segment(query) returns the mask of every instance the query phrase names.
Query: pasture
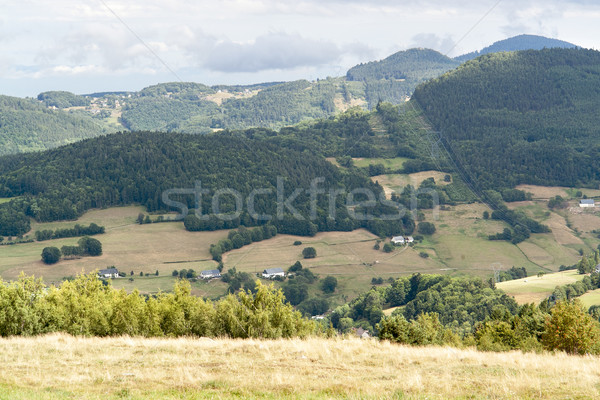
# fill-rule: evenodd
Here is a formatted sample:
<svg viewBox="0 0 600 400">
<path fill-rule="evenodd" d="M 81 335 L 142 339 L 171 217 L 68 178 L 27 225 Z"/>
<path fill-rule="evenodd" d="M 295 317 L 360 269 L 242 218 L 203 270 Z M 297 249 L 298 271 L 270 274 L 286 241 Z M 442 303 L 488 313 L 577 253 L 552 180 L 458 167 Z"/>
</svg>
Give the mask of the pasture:
<svg viewBox="0 0 600 400">
<path fill-rule="evenodd" d="M 582 280 L 585 275 L 578 274 L 576 270 L 569 270 L 545 275 L 540 277 L 536 276 L 531 276 L 521 279 L 502 282 L 496 284 L 497 288 L 501 289 L 509 295 L 513 296 L 519 304 L 533 303 L 537 304 L 549 296 L 557 286 L 561 286 Z"/>
</svg>

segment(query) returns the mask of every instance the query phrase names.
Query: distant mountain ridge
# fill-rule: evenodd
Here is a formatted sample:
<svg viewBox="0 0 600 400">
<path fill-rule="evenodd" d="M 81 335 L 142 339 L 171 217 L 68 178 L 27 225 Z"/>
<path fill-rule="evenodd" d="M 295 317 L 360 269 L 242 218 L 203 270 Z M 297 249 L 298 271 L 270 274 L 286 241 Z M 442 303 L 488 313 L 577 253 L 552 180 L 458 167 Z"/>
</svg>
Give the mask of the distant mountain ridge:
<svg viewBox="0 0 600 400">
<path fill-rule="evenodd" d="M 353 107 L 373 110 L 381 101 L 399 105 L 411 98 L 416 87 L 459 66 L 459 59 L 490 52 L 528 48 L 575 46 L 569 43 L 532 35 L 522 35 L 498 42 L 482 50 L 453 59 L 433 50 L 415 48 L 397 52 L 384 59 L 354 66 L 344 76 L 310 81 L 273 82 L 250 85 L 207 85 L 191 82 L 175 82 L 153 85 L 136 92 L 103 92 L 81 95 L 62 91 L 42 92 L 37 99 L 21 99 L 4 96 L 0 98 L 0 155 L 42 150 L 120 130 L 146 130 L 202 134 L 224 129 L 241 129 L 259 127 L 278 129 L 316 119 L 327 118 Z"/>
<path fill-rule="evenodd" d="M 486 47 L 481 50 L 468 53 L 454 58 L 455 61 L 463 62 L 471 60 L 481 55 L 499 52 L 507 51 L 540 50 L 546 48 L 573 48 L 578 47 L 574 44 L 561 40 L 535 35 L 524 34 L 498 41 L 489 46 Z"/>
</svg>

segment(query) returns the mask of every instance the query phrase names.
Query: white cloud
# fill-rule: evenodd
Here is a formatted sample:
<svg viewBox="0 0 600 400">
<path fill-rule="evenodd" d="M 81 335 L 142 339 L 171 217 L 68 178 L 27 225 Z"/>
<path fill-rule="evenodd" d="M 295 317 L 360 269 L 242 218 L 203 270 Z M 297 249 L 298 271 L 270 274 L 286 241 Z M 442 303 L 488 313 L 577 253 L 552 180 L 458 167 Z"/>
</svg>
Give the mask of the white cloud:
<svg viewBox="0 0 600 400">
<path fill-rule="evenodd" d="M 443 54 L 450 52 L 455 46 L 455 42 L 451 36 L 447 35 L 443 37 L 437 35 L 433 33 L 420 33 L 412 37 L 412 41 L 410 47 L 419 47 L 432 49 L 437 51 Z"/>
<path fill-rule="evenodd" d="M 139 83 L 147 73 L 149 83 L 156 83 L 157 76 L 173 78 L 163 62 L 186 78 L 223 80 L 243 79 L 242 83 L 279 79 L 283 77 L 311 79 L 342 72 L 356 63 L 385 57 L 394 52 L 415 46 L 433 48 L 444 53 L 454 46 L 454 41 L 469 33 L 449 55 L 455 55 L 482 48 L 506 37 L 524 33 L 552 36 L 588 47 L 599 47 L 597 16 L 600 11 L 600 2 L 589 0 L 502 0 L 472 32 L 468 32 L 498 1 L 446 0 L 146 0 L 104 0 L 116 17 L 98 0 L 75 2 L 71 0 L 4 0 L 0 24 L 0 79 L 53 76 L 93 77 L 102 72 L 104 81 L 129 74 Z M 139 36 L 153 51 L 148 50 L 135 35 Z"/>
<path fill-rule="evenodd" d="M 317 66 L 336 62 L 342 54 L 341 48 L 331 42 L 306 39 L 297 34 L 275 33 L 259 36 L 255 41 L 244 43 L 237 43 L 229 41 L 218 42 L 210 52 L 202 65 L 211 70 L 227 72 L 254 72 L 275 69 L 289 69 L 304 66 Z"/>
</svg>

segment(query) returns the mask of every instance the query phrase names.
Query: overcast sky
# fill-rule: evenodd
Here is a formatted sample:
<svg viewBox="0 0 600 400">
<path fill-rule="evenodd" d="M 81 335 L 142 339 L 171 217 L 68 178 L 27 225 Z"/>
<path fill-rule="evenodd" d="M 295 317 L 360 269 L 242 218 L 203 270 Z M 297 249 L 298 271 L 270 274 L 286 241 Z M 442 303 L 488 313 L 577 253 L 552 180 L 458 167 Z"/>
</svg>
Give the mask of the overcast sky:
<svg viewBox="0 0 600 400">
<path fill-rule="evenodd" d="M 312 79 L 344 75 L 348 68 L 358 63 L 384 58 L 397 51 L 413 47 L 427 47 L 455 56 L 485 47 L 496 41 L 523 33 L 543 35 L 568 41 L 586 48 L 600 48 L 600 2 L 587 0 L 488 0 L 469 1 L 423 0 L 163 0 L 3 0 L 0 18 L 0 94 L 31 97 L 48 90 L 68 90 L 80 94 L 100 91 L 137 90 L 156 83 L 181 80 L 213 84 L 240 84 L 299 79 Z"/>
</svg>

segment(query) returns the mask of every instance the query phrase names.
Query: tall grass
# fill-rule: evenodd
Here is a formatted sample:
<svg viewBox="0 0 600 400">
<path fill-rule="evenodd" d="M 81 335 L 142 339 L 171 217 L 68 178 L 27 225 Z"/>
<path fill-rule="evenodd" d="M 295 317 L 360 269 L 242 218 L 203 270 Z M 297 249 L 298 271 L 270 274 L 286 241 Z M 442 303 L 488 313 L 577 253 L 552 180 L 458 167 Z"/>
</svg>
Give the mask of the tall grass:
<svg viewBox="0 0 600 400">
<path fill-rule="evenodd" d="M 194 339 L 188 338 L 167 339 L 115 338 L 84 338 L 58 334 L 28 338 L 17 337 L 0 340 L 0 398 L 71 399 L 151 398 L 156 399 L 239 398 L 336 398 L 495 399 L 529 399 L 600 398 L 600 359 L 596 357 L 569 356 L 564 354 L 483 353 L 475 350 L 440 347 L 409 347 L 373 340 L 311 338 L 307 339 L 275 340 Z"/>
</svg>

